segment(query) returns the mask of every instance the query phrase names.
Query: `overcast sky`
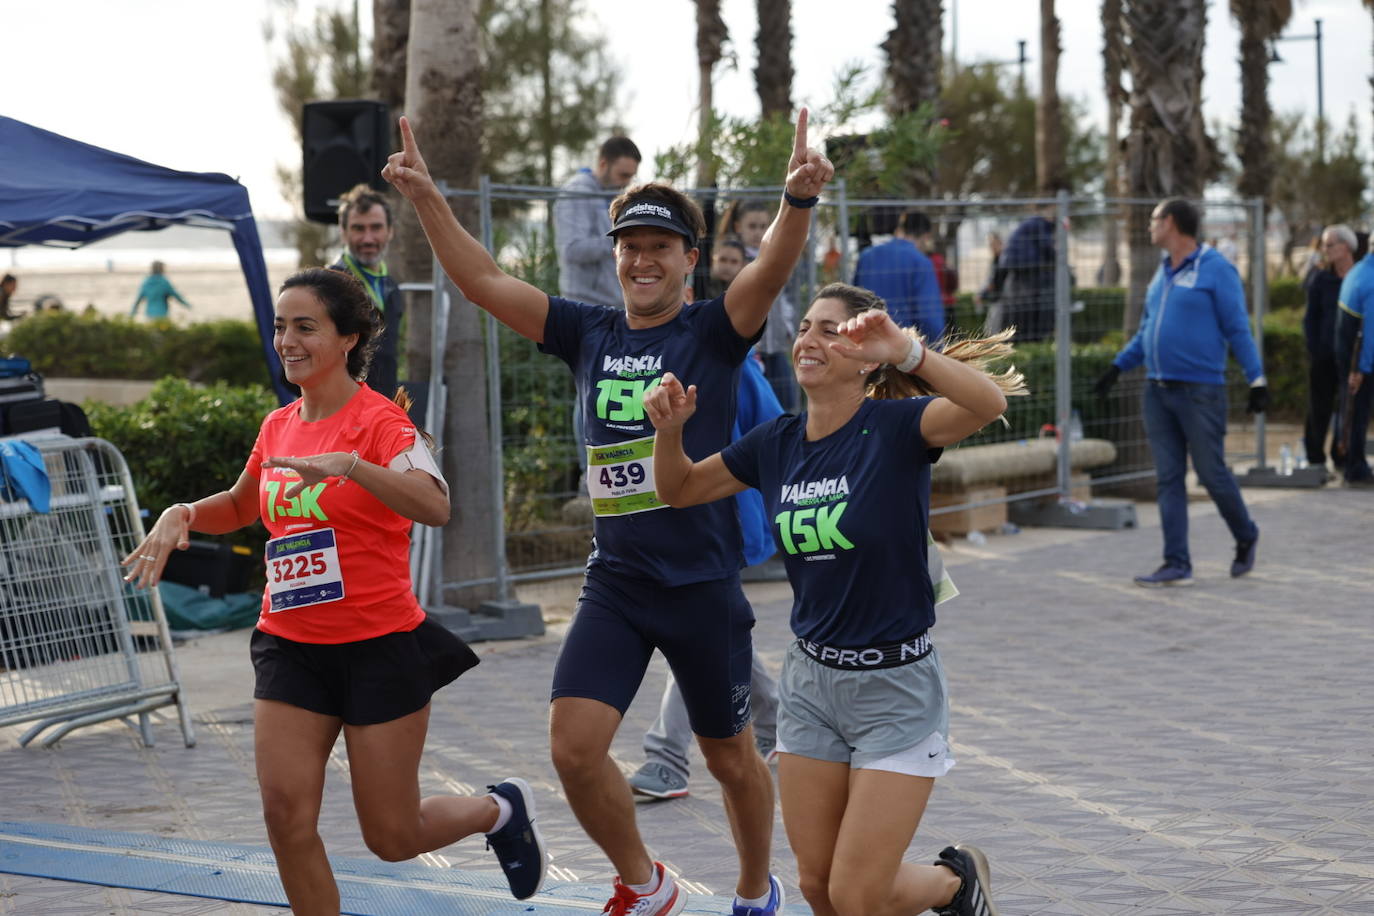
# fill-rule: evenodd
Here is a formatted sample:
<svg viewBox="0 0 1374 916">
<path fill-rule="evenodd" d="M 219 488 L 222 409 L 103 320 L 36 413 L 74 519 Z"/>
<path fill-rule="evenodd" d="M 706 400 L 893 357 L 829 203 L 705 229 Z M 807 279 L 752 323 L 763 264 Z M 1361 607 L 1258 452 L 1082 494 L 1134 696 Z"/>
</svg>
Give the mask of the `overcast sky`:
<svg viewBox="0 0 1374 916">
<path fill-rule="evenodd" d="M 271 51 L 264 42 L 262 24 L 275 0 L 0 0 L 5 42 L 0 57 L 0 114 L 173 168 L 231 173 L 248 186 L 256 213 L 267 218 L 291 215 L 275 184 L 276 163 L 298 163 L 300 155 L 270 86 Z M 695 126 L 695 6 L 687 0 L 585 0 L 609 54 L 622 68 L 622 122 L 651 163 L 656 150 L 689 139 Z M 793 0 L 795 102 L 827 101 L 836 70 L 857 59 L 881 67 L 879 44 L 891 27 L 891 0 Z M 1370 148 L 1371 17 L 1359 0 L 1298 0 L 1289 35 L 1312 35 L 1314 18 L 1322 18 L 1326 115 L 1341 125 L 1352 110 L 1361 118 L 1364 149 Z M 945 0 L 947 54 L 956 34 L 959 61 L 1015 59 L 1018 39 L 1026 39 L 1031 57 L 1038 55 L 1038 3 L 1024 0 Z M 1060 88 L 1087 100 L 1094 118 L 1103 117 L 1098 0 L 1058 0 L 1063 29 Z M 1208 118 L 1234 121 L 1239 102 L 1236 32 L 1224 2 L 1211 2 L 1204 93 Z M 738 58 L 737 69 L 719 75 L 716 88 L 717 108 L 746 116 L 758 112 L 753 83 L 755 17 L 753 0 L 723 0 L 723 11 Z M 1271 68 L 1271 100 L 1277 110 L 1316 112 L 1315 41 L 1282 43 L 1283 62 Z M 1039 81 L 1035 63 L 1026 68 L 1032 86 Z M 372 3 L 361 0 L 365 16 Z"/>
</svg>

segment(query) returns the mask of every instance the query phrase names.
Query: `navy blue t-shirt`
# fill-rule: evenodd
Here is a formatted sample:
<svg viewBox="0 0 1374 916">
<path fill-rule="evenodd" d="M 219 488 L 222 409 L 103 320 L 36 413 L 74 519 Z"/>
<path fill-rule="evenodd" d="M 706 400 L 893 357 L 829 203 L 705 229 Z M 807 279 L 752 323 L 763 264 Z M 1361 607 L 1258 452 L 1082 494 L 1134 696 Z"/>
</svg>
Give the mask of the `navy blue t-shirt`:
<svg viewBox="0 0 1374 916">
<path fill-rule="evenodd" d="M 579 303 L 551 296 L 541 351 L 560 357 L 571 367 L 584 413 L 585 438 L 589 451 L 588 485 L 595 513 L 595 545 L 590 562 L 612 572 L 675 586 L 735 576 L 744 563 L 736 503 L 730 499 L 678 510 L 659 502 L 652 488 L 652 443 L 655 431 L 644 410 L 641 397 L 671 370 L 684 385 L 697 385 L 697 412 L 684 428 L 684 450 L 696 461 L 722 450 L 731 438 L 740 368 L 753 341 L 736 333 L 720 297 L 689 304 L 672 320 L 654 328 L 630 329 L 622 310 Z"/>
<path fill-rule="evenodd" d="M 740 481 L 761 490 L 794 593 L 791 626 L 798 637 L 828 646 L 851 648 L 900 643 L 934 624 L 934 593 L 926 562 L 931 463 L 941 452 L 926 445 L 920 431 L 920 418 L 933 397 L 865 401 L 846 426 L 813 443 L 805 439 L 806 416 L 785 415 L 755 428 L 721 452 L 726 468 Z"/>
</svg>

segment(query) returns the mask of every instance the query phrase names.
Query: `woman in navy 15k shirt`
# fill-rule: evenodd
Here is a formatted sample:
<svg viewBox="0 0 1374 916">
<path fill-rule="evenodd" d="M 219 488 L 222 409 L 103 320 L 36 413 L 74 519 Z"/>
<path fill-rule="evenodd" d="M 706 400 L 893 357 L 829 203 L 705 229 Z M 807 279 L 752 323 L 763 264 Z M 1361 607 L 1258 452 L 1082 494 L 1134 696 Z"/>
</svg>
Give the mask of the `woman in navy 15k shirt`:
<svg viewBox="0 0 1374 916">
<path fill-rule="evenodd" d="M 820 291 L 801 322 L 792 355 L 797 379 L 807 395 L 807 412 L 760 425 L 721 452 L 694 463 L 682 449 L 683 426 L 696 410 L 696 391 L 668 373 L 644 401 L 657 433 L 653 468 L 659 497 L 674 507 L 714 501 L 751 486 L 761 490 L 795 593 L 791 624 L 798 639 L 784 662 L 778 728 L 779 774 L 784 820 L 799 866 L 801 889 L 817 916 L 842 912 L 996 914 L 987 895 L 987 860 L 974 846 L 947 847 L 934 867 L 901 862 L 935 782 L 954 763 L 947 746 L 948 700 L 938 654 L 929 641 L 936 597 L 926 561 L 930 468 L 941 448 L 958 442 L 1003 414 L 1007 394 L 1025 393 L 1020 373 L 988 374 L 983 365 L 1010 352 L 1011 329 L 988 339 L 951 342 L 938 353 L 890 320 L 882 299 L 857 287 L 833 283 Z"/>
</svg>

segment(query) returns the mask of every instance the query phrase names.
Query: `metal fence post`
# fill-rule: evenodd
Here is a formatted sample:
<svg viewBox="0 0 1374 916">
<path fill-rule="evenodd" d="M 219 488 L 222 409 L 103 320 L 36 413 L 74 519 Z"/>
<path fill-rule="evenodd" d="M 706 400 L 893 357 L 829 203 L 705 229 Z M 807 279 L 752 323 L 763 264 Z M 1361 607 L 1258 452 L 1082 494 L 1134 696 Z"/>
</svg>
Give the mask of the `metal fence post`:
<svg viewBox="0 0 1374 916">
<path fill-rule="evenodd" d="M 1071 389 L 1071 328 L 1070 277 L 1068 243 L 1068 227 L 1070 200 L 1067 190 L 1059 190 L 1056 203 L 1055 260 L 1055 410 L 1058 437 L 1057 483 L 1061 500 L 1070 499 L 1072 468 L 1071 463 L 1072 414 Z"/>
<path fill-rule="evenodd" d="M 507 601 L 511 598 L 505 541 L 504 464 L 502 419 L 501 362 L 496 319 L 488 313 L 485 317 L 485 349 L 487 372 L 489 437 L 491 445 L 490 482 L 492 490 L 495 574 L 498 600 Z M 495 258 L 491 184 L 490 175 L 480 177 L 479 196 L 482 244 Z"/>
<path fill-rule="evenodd" d="M 849 245 L 849 210 L 846 180 L 842 177 L 836 180 L 833 193 L 837 201 L 837 244 L 839 252 L 839 275 L 841 280 L 847 282 L 851 275 Z"/>
<path fill-rule="evenodd" d="M 443 443 L 445 434 L 446 404 L 446 387 L 444 379 L 444 356 L 447 340 L 450 297 L 447 287 L 447 278 L 436 255 L 432 260 L 431 341 L 429 395 L 426 413 L 426 428 L 437 443 Z M 440 607 L 443 603 L 443 527 L 429 529 L 426 546 L 425 579 L 416 589 L 421 601 L 428 607 Z M 447 203 L 449 193 L 447 182 L 439 181 L 436 187 Z"/>
<path fill-rule="evenodd" d="M 1252 248 L 1250 269 L 1253 307 L 1252 318 L 1252 331 L 1263 372 L 1264 362 L 1263 320 L 1267 307 L 1267 258 L 1265 230 L 1263 223 L 1264 201 L 1259 197 L 1249 200 Z M 1257 467 L 1262 469 L 1267 466 L 1266 453 L 1266 414 L 1257 412 L 1255 419 Z"/>
</svg>

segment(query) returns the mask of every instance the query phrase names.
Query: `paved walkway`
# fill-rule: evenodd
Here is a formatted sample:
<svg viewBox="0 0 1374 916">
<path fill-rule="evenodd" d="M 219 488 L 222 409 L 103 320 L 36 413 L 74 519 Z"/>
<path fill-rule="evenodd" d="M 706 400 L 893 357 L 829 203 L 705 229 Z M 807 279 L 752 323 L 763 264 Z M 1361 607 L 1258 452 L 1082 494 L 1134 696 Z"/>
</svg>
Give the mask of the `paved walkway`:
<svg viewBox="0 0 1374 916">
<path fill-rule="evenodd" d="M 1374 682 L 1371 574 L 1374 563 L 1374 493 L 1329 488 L 1321 491 L 1247 490 L 1262 535 L 1256 572 L 1240 581 L 1227 577 L 1232 545 L 1208 502 L 1192 505 L 1196 587 L 1162 592 L 1137 589 L 1129 578 L 1157 565 L 1161 542 L 1151 506 L 1141 506 L 1141 528 L 1122 532 L 1039 530 L 952 545 L 946 559 L 963 595 L 943 608 L 936 636 L 952 682 L 952 741 L 960 764 L 938 787 L 909 858 L 928 862 L 946 842 L 974 840 L 990 854 L 997 898 L 1004 914 L 1374 914 Z M 253 774 L 246 631 L 194 640 L 179 651 L 199 731 L 199 746 L 185 750 L 170 722 L 157 727 L 158 747 L 143 749 L 131 731 L 115 724 L 76 731 L 53 750 L 17 748 L 18 729 L 0 729 L 0 820 L 41 821 L 236 843 L 265 844 Z M 546 685 L 558 647 L 558 626 L 545 639 L 480 645 L 484 663 L 438 696 L 422 775 L 425 791 L 473 792 L 507 774 L 523 774 L 535 788 L 556 878 L 607 884 L 610 867 L 578 831 L 547 758 Z M 687 799 L 639 806 L 641 830 L 655 853 L 701 892 L 730 892 L 735 866 L 717 791 L 699 765 Z M 0 875 L 0 913 L 171 914 L 282 912 L 189 898 Z M 366 856 L 349 803 L 347 761 L 339 751 L 331 766 L 321 829 L 332 854 Z M 765 660 L 781 663 L 790 593 L 785 583 L 750 584 Z M 627 773 L 640 762 L 639 737 L 656 709 L 661 663 L 630 712 L 614 751 Z M 470 869 L 494 868 L 479 839 L 469 839 L 425 860 Z M 778 820 L 776 866 L 794 890 L 796 871 Z M 545 593 L 553 617 L 572 600 L 567 584 Z"/>
</svg>

